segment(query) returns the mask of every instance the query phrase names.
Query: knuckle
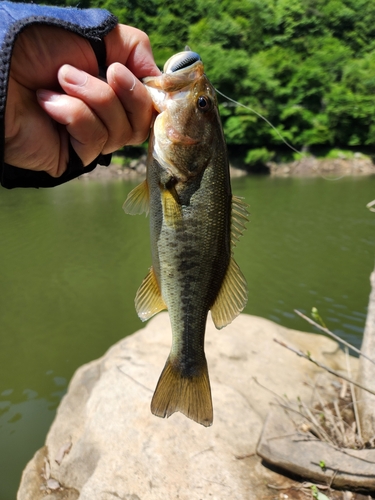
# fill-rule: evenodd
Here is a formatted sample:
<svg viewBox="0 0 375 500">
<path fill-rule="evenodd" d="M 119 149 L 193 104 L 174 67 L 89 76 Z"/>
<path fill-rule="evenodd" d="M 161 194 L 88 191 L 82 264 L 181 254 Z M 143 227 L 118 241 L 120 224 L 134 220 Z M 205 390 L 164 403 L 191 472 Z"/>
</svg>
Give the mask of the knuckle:
<svg viewBox="0 0 375 500">
<path fill-rule="evenodd" d="M 137 28 L 133 27 L 132 26 L 133 34 L 134 38 L 136 39 L 138 43 L 146 45 L 151 45 L 150 42 L 149 36 L 143 31 Z"/>
<path fill-rule="evenodd" d="M 140 31 L 139 35 L 140 43 L 147 46 L 151 46 L 150 40 L 148 35 L 145 32 L 141 31 Z"/>
<path fill-rule="evenodd" d="M 108 132 L 105 127 L 101 124 L 97 124 L 95 128 L 91 131 L 90 135 L 87 138 L 87 144 L 93 145 L 95 150 L 102 151 L 104 147 L 108 140 Z"/>
<path fill-rule="evenodd" d="M 149 129 L 145 130 L 141 130 L 133 132 L 132 140 L 131 144 L 134 145 L 138 145 L 143 143 L 147 138 L 149 133 Z"/>
<path fill-rule="evenodd" d="M 148 127 L 140 128 L 132 128 L 130 125 L 128 129 L 122 136 L 121 141 L 121 146 L 128 145 L 138 145 L 143 143 L 147 138 L 149 132 L 149 128 Z"/>
</svg>

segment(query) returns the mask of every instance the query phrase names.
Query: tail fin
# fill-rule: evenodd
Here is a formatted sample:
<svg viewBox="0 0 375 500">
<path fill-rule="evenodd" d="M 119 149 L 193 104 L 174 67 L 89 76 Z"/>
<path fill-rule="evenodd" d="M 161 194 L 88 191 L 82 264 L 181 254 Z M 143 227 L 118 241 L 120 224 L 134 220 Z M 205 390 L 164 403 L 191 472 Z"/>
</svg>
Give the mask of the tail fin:
<svg viewBox="0 0 375 500">
<path fill-rule="evenodd" d="M 199 374 L 185 378 L 177 367 L 173 367 L 169 357 L 159 379 L 151 404 L 151 412 L 155 415 L 163 418 L 169 416 L 178 411 L 206 427 L 212 425 L 213 419 L 213 413 L 210 384 L 209 379 L 207 364 L 205 360 Z"/>
</svg>

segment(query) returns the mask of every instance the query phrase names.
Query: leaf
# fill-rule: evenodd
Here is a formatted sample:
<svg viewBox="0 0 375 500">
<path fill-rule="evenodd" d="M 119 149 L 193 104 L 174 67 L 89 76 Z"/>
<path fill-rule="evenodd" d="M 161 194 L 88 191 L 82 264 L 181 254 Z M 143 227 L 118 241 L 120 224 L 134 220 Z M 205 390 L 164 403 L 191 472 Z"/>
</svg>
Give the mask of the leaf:
<svg viewBox="0 0 375 500">
<path fill-rule="evenodd" d="M 318 491 L 317 496 L 316 495 L 317 500 L 329 500 L 331 499 L 324 494 Z"/>
<path fill-rule="evenodd" d="M 329 500 L 331 499 L 324 494 L 319 491 L 316 485 L 312 485 L 311 488 L 313 498 L 317 499 L 318 500 Z"/>
</svg>

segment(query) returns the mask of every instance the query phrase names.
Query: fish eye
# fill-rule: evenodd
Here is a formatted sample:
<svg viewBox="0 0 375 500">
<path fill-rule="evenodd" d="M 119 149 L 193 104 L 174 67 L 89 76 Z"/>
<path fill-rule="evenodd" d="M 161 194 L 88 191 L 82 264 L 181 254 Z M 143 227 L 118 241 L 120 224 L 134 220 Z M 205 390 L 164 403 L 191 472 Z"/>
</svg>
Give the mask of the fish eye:
<svg viewBox="0 0 375 500">
<path fill-rule="evenodd" d="M 199 96 L 197 102 L 198 108 L 202 111 L 207 111 L 210 107 L 211 102 L 209 98 L 206 96 Z"/>
</svg>

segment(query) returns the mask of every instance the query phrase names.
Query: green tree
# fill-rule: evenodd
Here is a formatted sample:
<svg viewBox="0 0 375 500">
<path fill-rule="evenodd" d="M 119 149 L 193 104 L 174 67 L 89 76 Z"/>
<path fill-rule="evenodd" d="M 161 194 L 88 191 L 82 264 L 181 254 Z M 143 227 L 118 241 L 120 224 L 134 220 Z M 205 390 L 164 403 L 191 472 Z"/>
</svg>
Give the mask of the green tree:
<svg viewBox="0 0 375 500">
<path fill-rule="evenodd" d="M 168 58 L 188 45 L 202 56 L 207 74 L 217 89 L 266 117 L 275 127 L 277 132 L 256 114 L 246 109 L 236 107 L 219 96 L 220 108 L 228 145 L 250 158 L 265 158 L 283 144 L 279 134 L 296 147 L 332 146 L 339 147 L 361 147 L 374 145 L 375 136 L 374 106 L 375 84 L 375 3 L 367 0 L 192 0 L 187 5 L 177 1 L 153 0 L 81 0 L 79 5 L 106 8 L 115 14 L 121 22 L 138 27 L 149 34 L 157 64 L 162 67 Z M 49 3 L 73 5 L 73 0 L 54 0 Z M 251 157 L 249 150 L 258 150 Z"/>
</svg>

